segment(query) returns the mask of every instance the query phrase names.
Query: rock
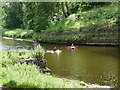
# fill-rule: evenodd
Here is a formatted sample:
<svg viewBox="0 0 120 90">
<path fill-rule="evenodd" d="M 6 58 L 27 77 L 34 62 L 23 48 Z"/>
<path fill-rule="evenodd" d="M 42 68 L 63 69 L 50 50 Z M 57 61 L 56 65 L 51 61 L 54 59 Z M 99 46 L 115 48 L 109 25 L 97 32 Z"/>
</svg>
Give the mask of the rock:
<svg viewBox="0 0 120 90">
<path fill-rule="evenodd" d="M 21 63 L 22 65 L 22 63 L 31 64 L 33 63 L 34 64 L 41 67 L 42 68 L 46 67 L 46 60 L 38 58 L 28 58 L 30 59 L 25 59 L 17 61 L 17 63 Z"/>
<path fill-rule="evenodd" d="M 45 67 L 46 68 L 40 68 L 40 71 L 44 73 L 52 74 L 52 72 L 49 68 Z"/>
<path fill-rule="evenodd" d="M 46 67 L 46 65 L 47 61 L 45 59 L 35 58 L 28 58 L 30 59 L 25 59 L 17 61 L 16 63 L 24 64 L 22 63 L 30 64 L 34 64 L 38 66 L 39 66 L 41 72 L 51 74 L 52 73 L 50 69 Z"/>
<path fill-rule="evenodd" d="M 36 65 L 41 67 L 39 68 L 45 68 L 46 66 L 47 61 L 45 60 L 39 60 L 38 62 L 34 62 L 35 65 L 36 63 Z"/>
</svg>

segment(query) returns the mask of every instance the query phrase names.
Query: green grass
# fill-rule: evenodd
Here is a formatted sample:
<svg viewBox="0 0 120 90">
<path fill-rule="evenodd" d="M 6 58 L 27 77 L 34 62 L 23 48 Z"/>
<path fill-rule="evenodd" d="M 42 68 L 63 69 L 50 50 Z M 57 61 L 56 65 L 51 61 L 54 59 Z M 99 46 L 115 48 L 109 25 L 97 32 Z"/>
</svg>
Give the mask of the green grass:
<svg viewBox="0 0 120 90">
<path fill-rule="evenodd" d="M 80 82 L 76 81 L 68 80 L 69 79 L 64 79 L 56 78 L 56 77 L 52 75 L 53 76 L 49 75 L 40 73 L 40 72 L 36 66 L 34 65 L 18 64 L 14 64 L 16 65 L 8 65 L 7 67 L 3 67 L 0 72 L 0 80 L 2 81 L 2 85 L 5 86 L 10 87 L 25 88 L 81 88 L 84 86 L 80 85 Z"/>
<path fill-rule="evenodd" d="M 1 55 L 0 60 L 1 63 L 2 61 L 2 64 L 14 63 L 15 62 L 18 60 L 25 59 L 26 58 L 30 58 L 31 56 L 28 50 L 21 50 L 17 51 L 10 50 L 6 51 L 2 52 L 4 51 L 0 51 L 0 57 Z"/>
<path fill-rule="evenodd" d="M 44 58 L 45 52 L 45 50 L 39 45 L 41 44 L 37 45 L 38 46 L 34 47 L 34 49 L 30 50 L 31 54 L 32 57 L 35 58 Z"/>
<path fill-rule="evenodd" d="M 15 50 L 1 51 L 0 52 L 0 62 L 4 65 L 8 64 L 12 64 L 19 60 L 23 59 L 32 58 L 44 58 L 45 51 L 44 50 L 40 45 L 37 45 L 34 49 L 28 50 L 24 49 L 18 50 L 13 51 Z"/>
<path fill-rule="evenodd" d="M 3 32 L 3 35 L 6 36 L 14 38 L 32 38 L 33 32 L 33 30 L 20 29 L 16 29 L 14 30 L 3 30 L 4 34 Z"/>
</svg>

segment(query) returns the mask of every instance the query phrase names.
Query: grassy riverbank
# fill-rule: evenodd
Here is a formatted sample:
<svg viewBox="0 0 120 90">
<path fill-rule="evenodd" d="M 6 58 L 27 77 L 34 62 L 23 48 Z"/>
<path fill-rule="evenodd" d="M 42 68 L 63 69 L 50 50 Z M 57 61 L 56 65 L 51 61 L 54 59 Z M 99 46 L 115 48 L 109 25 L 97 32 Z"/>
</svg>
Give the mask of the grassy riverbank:
<svg viewBox="0 0 120 90">
<path fill-rule="evenodd" d="M 7 66 L 5 65 L 10 64 L 14 64 L 16 61 L 24 59 L 33 58 L 44 58 L 45 52 L 43 48 L 39 45 L 38 45 L 33 49 L 29 50 L 23 49 L 18 50 L 16 49 L 17 50 L 12 50 L 0 51 L 0 57 L 1 55 L 0 60 L 0 61 L 2 64 L 3 65 Z"/>
<path fill-rule="evenodd" d="M 0 75 L 1 78 L 0 79 L 2 79 L 3 86 L 11 87 L 24 88 L 59 88 L 57 87 L 62 88 L 82 88 L 83 86 L 84 85 L 80 85 L 80 83 L 76 81 L 73 81 L 65 79 L 56 78 L 56 77 L 52 75 L 53 76 L 49 75 L 40 73 L 39 69 L 37 69 L 35 65 L 28 65 L 24 64 L 20 65 L 21 64 L 16 64 L 14 65 L 9 65 L 5 67 L 2 68 Z"/>
<path fill-rule="evenodd" d="M 7 65 L 7 66 L 2 68 L 0 72 L 0 82 L 1 80 L 0 86 L 4 87 L 17 88 L 37 88 L 35 89 L 44 88 L 78 88 L 82 90 L 82 88 L 111 88 L 108 86 L 103 86 L 92 84 L 88 84 L 81 81 L 74 80 L 70 80 L 65 78 L 59 78 L 53 75 L 44 74 L 40 72 L 38 68 L 34 65 L 20 64 L 16 64 L 12 65 Z"/>
<path fill-rule="evenodd" d="M 31 50 L 14 50 L 16 51 L 10 50 L 4 51 L 0 51 L 0 62 L 1 62 L 0 64 L 2 67 L 0 71 L 0 85 L 2 86 L 9 87 L 26 88 L 59 88 L 57 87 L 62 88 L 81 88 L 85 85 L 83 85 L 76 81 L 73 81 L 65 79 L 61 79 L 56 77 L 52 75 L 49 75 L 41 73 L 38 66 L 31 64 L 24 64 L 26 63 L 22 64 L 16 63 L 18 61 L 22 59 L 33 58 L 43 58 L 44 54 L 45 54 L 43 49 L 39 44 L 38 46 Z"/>
<path fill-rule="evenodd" d="M 44 51 L 42 47 L 38 45 L 38 46 L 31 50 L 22 49 L 20 50 L 12 50 L 0 51 L 0 67 L 1 65 L 0 74 L 0 87 L 20 88 L 111 88 L 108 86 L 101 86 L 92 84 L 88 84 L 81 81 L 71 80 L 65 78 L 61 78 L 57 77 L 54 75 L 43 74 L 40 70 L 39 67 L 31 63 L 32 64 L 27 64 L 25 63 L 21 64 L 17 62 L 20 60 L 26 59 L 29 58 L 43 58 L 44 56 Z"/>
<path fill-rule="evenodd" d="M 112 4 L 105 6 L 97 8 L 93 8 L 93 9 L 89 11 L 79 12 L 75 14 L 70 15 L 69 17 L 61 21 L 54 25 L 49 26 L 46 30 L 42 30 L 41 32 L 36 32 L 32 30 L 24 30 L 20 29 L 12 30 L 3 30 L 3 36 L 5 36 L 15 38 L 20 38 L 36 40 L 36 41 L 48 43 L 62 43 L 67 44 L 65 43 L 70 43 L 74 42 L 76 44 L 102 45 L 117 45 L 118 43 L 118 35 L 119 35 L 118 31 L 119 27 L 118 26 L 120 13 L 118 11 L 118 4 L 116 3 L 114 4 Z"/>
</svg>

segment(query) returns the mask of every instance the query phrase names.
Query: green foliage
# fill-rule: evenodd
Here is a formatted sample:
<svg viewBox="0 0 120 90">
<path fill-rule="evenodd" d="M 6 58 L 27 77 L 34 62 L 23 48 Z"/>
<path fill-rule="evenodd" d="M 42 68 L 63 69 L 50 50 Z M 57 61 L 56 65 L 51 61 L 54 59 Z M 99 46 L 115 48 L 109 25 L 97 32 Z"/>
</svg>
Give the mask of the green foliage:
<svg viewBox="0 0 120 90">
<path fill-rule="evenodd" d="M 33 30 L 20 29 L 16 29 L 14 30 L 6 30 L 4 34 L 4 36 L 6 36 L 16 38 L 32 38 L 33 32 L 34 34 Z"/>
<path fill-rule="evenodd" d="M 78 10 L 83 11 L 81 12 L 88 11 L 94 8 L 98 8 L 106 6 L 111 4 L 111 2 L 80 2 L 78 3 L 79 7 Z"/>
<path fill-rule="evenodd" d="M 18 60 L 29 58 L 31 57 L 30 51 L 28 50 L 23 49 L 23 50 L 16 51 L 10 50 L 2 52 L 4 51 L 0 51 L 0 57 L 1 55 L 0 59 L 0 63 L 1 61 L 3 65 L 4 63 L 4 65 L 9 63 L 13 63 L 17 61 Z"/>
<path fill-rule="evenodd" d="M 117 30 L 116 33 L 113 33 L 112 29 L 118 29 L 118 23 L 119 23 L 118 19 L 120 15 L 120 13 L 118 11 L 118 4 L 116 3 L 106 5 L 98 7 L 100 8 L 93 7 L 92 10 L 87 11 L 79 12 L 76 14 L 69 15 L 68 18 L 66 18 L 54 24 L 51 24 L 46 30 L 42 30 L 42 32 L 38 33 L 37 31 L 37 33 L 33 30 L 30 35 L 26 35 L 30 33 L 28 29 L 27 33 L 25 30 L 21 30 L 22 34 L 14 32 L 14 31 L 7 33 L 7 31 L 5 31 L 5 34 L 2 34 L 6 36 L 17 37 L 17 36 L 21 38 L 28 38 L 28 36 L 34 40 L 45 42 L 68 42 L 66 41 L 70 42 L 71 41 L 86 42 L 90 40 L 95 39 L 99 41 L 99 38 L 101 38 L 108 41 L 108 39 L 112 41 L 109 41 L 111 42 L 115 41 L 115 40 L 118 36 Z M 111 36 L 110 32 L 114 34 L 116 36 L 112 36 L 114 39 L 111 40 L 111 38 L 110 36 L 108 37 L 109 33 Z M 100 34 L 101 33 L 103 34 L 101 35 L 97 34 L 98 30 Z M 108 35 L 104 34 L 105 31 Z M 93 41 L 94 43 L 94 40 Z"/>
<path fill-rule="evenodd" d="M 68 42 L 77 41 L 82 43 L 83 42 L 100 42 L 102 39 L 102 42 L 116 42 L 115 37 L 117 38 L 118 36 L 118 34 L 114 29 L 118 29 L 118 25 L 117 22 L 119 14 L 117 10 L 118 10 L 117 5 L 117 3 L 98 8 L 92 8 L 94 9 L 86 12 L 82 12 L 75 14 L 71 15 L 67 18 L 65 20 L 61 21 L 54 25 L 51 25 L 51 27 L 47 28 L 43 33 L 45 32 L 45 34 L 40 34 L 38 38 L 39 41 L 52 42 Z M 111 38 L 110 36 L 111 34 L 109 33 L 113 33 L 112 36 Z M 113 29 L 116 34 L 112 32 Z M 77 32 L 76 33 L 76 34 L 73 33 Z M 97 33 L 99 32 L 100 34 Z M 109 38 L 108 36 L 109 34 Z M 113 38 L 115 39 L 112 39 Z M 95 41 L 96 40 L 98 41 Z"/>
<path fill-rule="evenodd" d="M 78 10 L 82 11 L 86 11 L 84 10 L 88 9 L 86 10 L 90 9 L 90 5 L 89 4 L 91 3 L 85 2 L 81 2 L 80 1 Z"/>
<path fill-rule="evenodd" d="M 35 33 L 32 35 L 32 39 L 35 40 L 41 39 L 39 38 L 40 36 L 40 34 L 38 33 L 33 32 Z"/>
<path fill-rule="evenodd" d="M 91 23 L 89 21 L 89 20 L 98 18 L 104 16 L 106 16 L 102 18 L 109 19 L 114 17 L 117 15 L 113 12 L 108 10 L 109 12 L 106 12 L 106 9 L 105 11 L 101 9 L 96 12 L 96 10 L 92 15 L 92 12 L 85 12 L 85 16 L 84 13 L 84 11 L 93 9 L 94 10 L 93 8 L 95 8 L 99 6 L 99 8 L 103 6 L 110 6 L 111 3 L 99 2 L 101 3 L 95 2 L 60 2 L 50 2 L 52 3 L 44 2 L 25 2 L 21 3 L 17 2 L 16 3 L 10 2 L 5 5 L 4 6 L 4 10 L 6 15 L 4 15 L 5 27 L 9 29 L 14 28 L 14 29 L 19 28 L 31 29 L 36 31 L 37 32 L 46 31 L 50 26 L 50 28 L 48 31 L 51 30 L 52 31 L 60 30 L 60 32 L 66 30 L 70 28 L 72 28 L 72 24 L 73 26 L 74 29 L 79 29 L 82 22 L 82 25 L 87 22 L 88 22 L 87 24 Z M 53 26 L 53 27 L 62 27 L 62 30 L 58 29 L 60 28 L 56 28 L 53 30 L 54 28 L 53 28 L 52 29 L 50 25 L 53 25 L 54 19 L 53 21 L 53 17 L 57 18 L 55 24 L 56 25 L 57 22 L 61 20 L 60 24 L 59 22 L 60 25 L 57 24 L 57 26 Z M 78 21 L 80 20 L 78 19 L 82 20 L 78 23 L 76 24 L 78 25 L 74 25 L 74 23 L 74 22 L 78 20 Z M 67 19 L 63 18 L 63 16 L 67 16 L 68 17 Z M 105 12 L 107 13 L 101 14 L 99 14 Z M 73 13 L 78 13 L 78 14 L 71 14 Z M 78 15 L 78 16 L 77 20 L 76 17 Z M 110 12 L 111 12 L 110 16 L 109 13 Z M 83 17 L 83 19 L 79 19 Z M 62 21 L 63 23 L 62 25 L 61 23 Z M 72 21 L 71 18 L 71 16 L 72 17 Z M 80 14 L 79 13 L 77 12 L 80 12 Z M 73 18 L 74 17 L 75 15 L 75 18 Z M 117 16 L 119 16 L 118 14 Z M 81 17 L 79 18 L 79 16 Z"/>
<path fill-rule="evenodd" d="M 35 5 L 34 4 L 36 3 L 32 2 L 34 3 L 28 2 L 24 2 L 23 5 L 23 13 L 24 11 L 23 19 L 24 23 L 23 21 L 24 28 L 29 29 L 34 29 L 35 26 L 34 25 L 35 10 Z"/>
<path fill-rule="evenodd" d="M 77 14 L 73 14 L 71 15 L 67 18 L 61 21 L 54 25 L 52 25 L 44 31 L 47 32 L 52 32 L 50 33 L 55 32 L 57 32 L 57 29 L 58 31 L 61 26 L 61 29 L 64 31 L 62 32 L 67 31 L 71 31 L 72 28 L 72 31 L 77 31 L 81 29 L 81 28 L 85 28 L 92 25 L 104 22 L 108 22 L 110 21 L 112 22 L 111 25 L 115 23 L 117 24 L 118 16 L 120 16 L 118 12 L 118 6 L 116 5 L 118 5 L 116 2 L 115 4 L 111 4 L 103 7 L 96 8 L 96 7 L 91 10 L 83 12 L 78 12 Z"/>
<path fill-rule="evenodd" d="M 57 9 L 54 7 L 57 7 L 56 4 L 57 6 L 57 3 L 39 2 L 10 2 L 3 6 L 6 15 L 4 15 L 4 20 L 5 22 L 4 27 L 10 29 L 23 28 L 28 29 L 32 29 L 38 32 L 42 30 L 45 30 L 47 26 L 48 28 L 49 24 L 50 23 L 55 12 L 56 11 L 58 11 L 58 8 Z"/>
<path fill-rule="evenodd" d="M 84 86 L 80 85 L 80 82 L 79 81 L 75 81 L 64 79 L 57 78 L 54 76 L 49 75 L 40 73 L 39 69 L 34 65 L 18 64 L 14 64 L 16 65 L 10 65 L 1 69 L 0 72 L 0 80 L 2 80 L 3 84 L 2 82 L 3 86 L 11 87 L 24 88 L 81 88 Z"/>
<path fill-rule="evenodd" d="M 3 20 L 5 13 L 3 7 L 5 4 L 4 2 L 0 2 L 0 26 L 4 26 L 4 21 Z"/>
<path fill-rule="evenodd" d="M 4 27 L 7 28 L 11 29 L 20 28 L 23 23 L 23 14 L 22 7 L 22 3 L 15 2 L 13 3 L 14 2 L 9 2 L 8 4 L 3 6 L 4 10 L 6 15 L 4 17 L 5 23 Z"/>
<path fill-rule="evenodd" d="M 23 49 L 14 51 L 12 50 L 4 51 L 0 51 L 0 57 L 1 55 L 0 60 L 0 62 L 3 62 L 1 63 L 5 65 L 9 63 L 14 63 L 19 60 L 23 59 L 32 58 L 43 58 L 45 53 L 44 49 L 39 45 L 34 48 L 35 49 L 29 50 Z"/>
<path fill-rule="evenodd" d="M 51 3 L 53 2 L 50 3 L 46 2 L 42 3 L 44 2 L 26 2 L 28 3 L 23 3 L 24 5 L 23 9 L 24 7 L 24 24 L 25 28 L 30 29 L 32 29 L 36 31 L 36 32 L 40 32 L 41 30 L 45 30 L 48 25 L 49 27 L 49 22 L 50 22 L 52 17 L 55 10 L 55 8 L 54 8 L 56 3 Z"/>
<path fill-rule="evenodd" d="M 36 48 L 35 46 L 33 50 L 31 50 L 32 56 L 34 58 L 43 58 L 45 54 L 45 53 L 44 49 L 39 45 L 41 44 L 37 45 Z"/>
</svg>

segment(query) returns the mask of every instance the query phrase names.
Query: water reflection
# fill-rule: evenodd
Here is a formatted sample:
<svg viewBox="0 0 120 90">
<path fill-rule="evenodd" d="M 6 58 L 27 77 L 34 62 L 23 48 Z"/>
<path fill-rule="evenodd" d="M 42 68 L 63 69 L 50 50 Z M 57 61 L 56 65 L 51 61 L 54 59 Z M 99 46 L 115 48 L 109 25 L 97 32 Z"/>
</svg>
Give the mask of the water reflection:
<svg viewBox="0 0 120 90">
<path fill-rule="evenodd" d="M 30 48 L 34 46 L 34 44 L 29 43 L 31 42 L 25 42 L 12 40 L 7 39 L 9 40 L 3 38 L 3 40 L 1 37 L 0 42 L 0 50 L 10 50 L 8 49 L 16 50 L 25 48 L 28 49 L 32 49 Z"/>
<path fill-rule="evenodd" d="M 71 50 L 65 47 L 65 46 L 63 47 L 62 48 L 62 52 L 60 57 L 59 62 L 49 54 L 48 56 L 46 53 L 45 57 L 48 61 L 48 65 L 58 76 L 63 77 L 70 78 L 78 80 L 78 79 L 86 82 L 99 84 L 102 85 L 106 85 L 115 86 L 117 85 L 118 75 L 118 59 L 116 58 L 113 58 L 115 54 L 117 58 L 117 50 L 115 47 L 105 47 L 107 48 L 99 47 L 90 47 L 78 46 L 80 47 L 76 50 Z M 113 54 L 110 54 L 106 52 L 111 52 L 112 49 L 112 53 L 115 53 Z M 103 55 L 99 54 L 103 52 Z M 97 53 L 98 51 L 99 53 Z"/>
</svg>

